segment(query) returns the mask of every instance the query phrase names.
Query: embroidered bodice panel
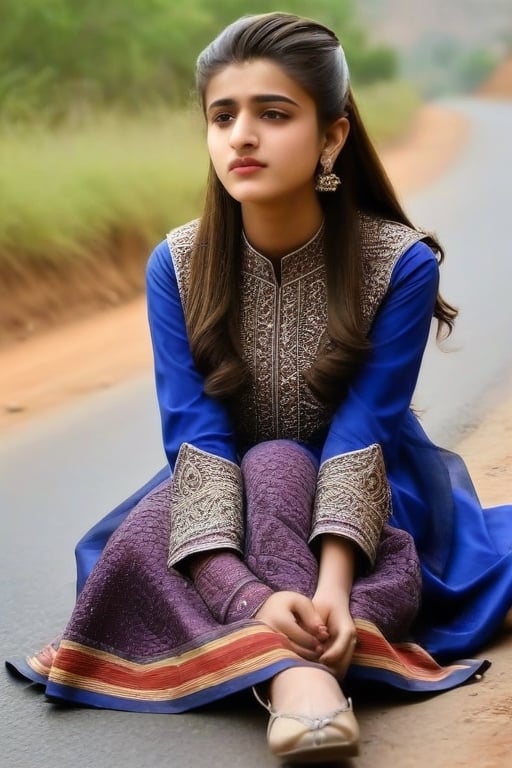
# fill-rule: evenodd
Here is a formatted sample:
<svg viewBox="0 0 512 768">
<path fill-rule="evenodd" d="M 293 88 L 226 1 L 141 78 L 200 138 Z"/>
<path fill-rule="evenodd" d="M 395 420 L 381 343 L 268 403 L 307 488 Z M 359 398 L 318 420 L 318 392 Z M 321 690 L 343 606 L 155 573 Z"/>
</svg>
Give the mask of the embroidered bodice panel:
<svg viewBox="0 0 512 768">
<path fill-rule="evenodd" d="M 240 445 L 249 446 L 264 440 L 284 438 L 310 442 L 314 434 L 326 428 L 332 417 L 332 410 L 317 399 L 306 384 L 304 373 L 328 344 L 326 272 L 323 255 L 323 230 L 310 241 L 281 259 L 281 280 L 277 280 L 271 261 L 254 249 L 244 240 L 242 248 L 241 323 L 241 349 L 250 373 L 249 385 L 234 405 L 234 425 Z M 362 274 L 361 309 L 365 330 L 369 331 L 377 310 L 387 290 L 394 266 L 407 249 L 426 235 L 403 225 L 361 214 Z M 197 229 L 197 222 L 192 222 L 171 232 L 168 237 L 183 305 L 186 314 L 191 249 Z"/>
</svg>

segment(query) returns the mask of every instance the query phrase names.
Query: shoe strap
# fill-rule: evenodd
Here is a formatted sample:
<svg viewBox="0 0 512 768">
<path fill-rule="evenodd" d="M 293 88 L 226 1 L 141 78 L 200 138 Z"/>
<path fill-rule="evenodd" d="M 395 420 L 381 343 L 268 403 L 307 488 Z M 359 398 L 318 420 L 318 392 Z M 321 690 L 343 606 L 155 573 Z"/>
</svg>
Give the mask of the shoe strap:
<svg viewBox="0 0 512 768">
<path fill-rule="evenodd" d="M 267 700 L 267 702 L 264 702 L 260 696 L 255 686 L 252 686 L 252 691 L 254 696 L 259 704 L 271 714 L 275 714 L 272 708 L 270 700 Z"/>
<path fill-rule="evenodd" d="M 269 730 L 276 719 L 283 717 L 295 720 L 304 724 L 311 730 L 318 730 L 332 723 L 337 715 L 349 711 L 353 711 L 353 707 L 351 697 L 347 698 L 347 703 L 333 711 L 319 718 L 313 718 L 303 715 L 292 713 L 279 712 L 273 709 L 270 701 L 264 702 L 259 695 L 255 687 L 253 685 L 253 694 L 260 705 L 268 711 L 271 717 L 268 726 Z"/>
</svg>

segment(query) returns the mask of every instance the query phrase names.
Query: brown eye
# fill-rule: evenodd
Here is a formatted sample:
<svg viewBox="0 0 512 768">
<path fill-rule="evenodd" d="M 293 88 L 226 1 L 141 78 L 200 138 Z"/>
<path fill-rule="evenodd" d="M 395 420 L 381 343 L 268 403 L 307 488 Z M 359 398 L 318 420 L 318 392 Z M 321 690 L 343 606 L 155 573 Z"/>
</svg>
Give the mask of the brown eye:
<svg viewBox="0 0 512 768">
<path fill-rule="evenodd" d="M 218 124 L 222 124 L 227 123 L 231 120 L 233 116 L 231 114 L 227 113 L 220 113 L 213 118 L 213 122 Z"/>
<path fill-rule="evenodd" d="M 262 116 L 266 119 L 273 120 L 282 120 L 287 119 L 288 115 L 278 110 L 272 109 L 265 111 Z"/>
</svg>

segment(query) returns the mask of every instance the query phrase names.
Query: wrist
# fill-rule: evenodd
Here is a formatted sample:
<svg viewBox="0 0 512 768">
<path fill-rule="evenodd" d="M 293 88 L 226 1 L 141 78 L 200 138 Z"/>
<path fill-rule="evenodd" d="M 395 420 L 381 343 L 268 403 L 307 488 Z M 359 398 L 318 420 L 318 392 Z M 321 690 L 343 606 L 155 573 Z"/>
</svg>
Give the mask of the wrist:
<svg viewBox="0 0 512 768">
<path fill-rule="evenodd" d="M 349 606 L 351 589 L 347 589 L 342 585 L 338 584 L 334 584 L 319 583 L 315 591 L 313 598 L 313 602 L 317 601 L 333 603 L 344 607 Z"/>
<path fill-rule="evenodd" d="M 342 537 L 327 534 L 322 537 L 319 571 L 317 586 L 317 591 L 330 593 L 335 590 L 350 594 L 354 577 L 356 555 L 356 551 L 352 542 Z"/>
</svg>

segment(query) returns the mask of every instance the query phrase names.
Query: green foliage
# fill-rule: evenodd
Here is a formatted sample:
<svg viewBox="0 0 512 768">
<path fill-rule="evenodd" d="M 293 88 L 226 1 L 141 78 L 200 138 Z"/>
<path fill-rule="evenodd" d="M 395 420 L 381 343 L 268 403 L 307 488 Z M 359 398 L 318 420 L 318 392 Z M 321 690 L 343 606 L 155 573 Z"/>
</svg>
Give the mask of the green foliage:
<svg viewBox="0 0 512 768">
<path fill-rule="evenodd" d="M 389 47 L 382 45 L 370 47 L 367 42 L 366 35 L 360 31 L 352 36 L 349 47 L 346 52 L 352 79 L 357 84 L 368 84 L 392 79 L 396 77 L 398 72 L 398 60 L 395 52 Z"/>
<path fill-rule="evenodd" d="M 10 127 L 0 132 L 0 149 L 3 159 L 0 169 L 0 205 L 4 213 L 0 219 L 0 264 L 22 264 L 58 265 L 78 259 L 85 260 L 97 257 L 116 229 L 129 227 L 147 242 L 152 242 L 170 227 L 193 217 L 199 209 L 207 162 L 203 136 L 197 114 L 187 112 L 173 113 L 163 111 L 140 117 L 127 118 L 116 115 L 104 115 L 95 122 L 80 127 L 51 130 L 31 127 L 21 131 Z"/>
<path fill-rule="evenodd" d="M 134 108 L 151 95 L 175 102 L 182 94 L 183 79 L 191 70 L 194 61 L 193 48 L 204 24 L 203 14 L 196 0 L 189 0 L 178 7 L 167 0 L 83 0 L 79 3 L 69 0 L 4 0 L 3 28 L 0 34 L 0 93 L 4 115 L 15 114 L 22 105 L 24 111 L 31 109 L 35 112 L 51 110 L 56 114 L 88 105 L 126 104 Z"/>
<path fill-rule="evenodd" d="M 403 56 L 403 68 L 408 78 L 415 82 L 424 96 L 430 98 L 457 93 L 465 93 L 473 91 L 488 77 L 497 65 L 500 58 L 495 47 L 474 46 L 447 34 L 429 33 L 424 35 L 415 47 Z"/>
<path fill-rule="evenodd" d="M 192 88 L 195 59 L 199 51 L 228 23 L 243 14 L 282 10 L 315 17 L 335 29 L 343 42 L 354 78 L 363 82 L 392 77 L 396 69 L 396 58 L 390 49 L 372 47 L 356 20 L 354 0 L 317 0 L 313 6 L 310 0 L 245 0 L 188 0 L 178 3 L 164 0 L 2 0 L 2 23 L 0 27 L 0 118 L 9 121 L 25 122 L 35 119 L 50 119 L 54 122 L 75 117 L 79 119 L 98 108 L 117 106 L 134 112 L 159 103 L 174 105 L 185 102 Z"/>
<path fill-rule="evenodd" d="M 472 91 L 482 84 L 485 79 L 490 76 L 497 65 L 497 60 L 496 55 L 485 49 L 474 49 L 461 56 L 459 61 L 457 75 L 461 90 L 468 92 Z"/>
<path fill-rule="evenodd" d="M 417 89 L 407 82 L 395 81 L 391 82 L 381 82 L 366 86 L 355 88 L 355 96 L 363 119 L 372 140 L 379 146 L 393 143 L 402 137 L 409 128 L 421 102 Z"/>
</svg>

